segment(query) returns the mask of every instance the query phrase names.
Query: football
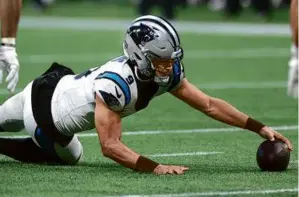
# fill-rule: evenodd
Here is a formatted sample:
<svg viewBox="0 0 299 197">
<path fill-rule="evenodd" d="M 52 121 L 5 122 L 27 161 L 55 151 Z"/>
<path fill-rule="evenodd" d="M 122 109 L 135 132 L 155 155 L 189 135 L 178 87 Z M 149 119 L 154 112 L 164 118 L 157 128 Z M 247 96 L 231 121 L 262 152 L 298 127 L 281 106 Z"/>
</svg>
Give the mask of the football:
<svg viewBox="0 0 299 197">
<path fill-rule="evenodd" d="M 256 156 L 256 158 L 259 168 L 263 171 L 285 171 L 288 166 L 290 158 L 290 152 L 287 146 L 284 142 L 275 140 L 276 141 L 272 141 L 267 140 L 263 142 L 262 142 L 258 148 Z"/>
</svg>

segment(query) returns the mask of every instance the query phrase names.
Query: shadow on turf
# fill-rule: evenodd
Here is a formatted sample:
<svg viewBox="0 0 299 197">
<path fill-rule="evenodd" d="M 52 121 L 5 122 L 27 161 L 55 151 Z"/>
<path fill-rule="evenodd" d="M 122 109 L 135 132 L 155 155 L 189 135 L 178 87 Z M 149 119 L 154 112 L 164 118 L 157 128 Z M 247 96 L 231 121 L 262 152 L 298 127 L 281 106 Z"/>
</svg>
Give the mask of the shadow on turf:
<svg viewBox="0 0 299 197">
<path fill-rule="evenodd" d="M 21 162 L 9 159 L 5 160 L 0 160 L 0 168 L 6 167 L 13 168 L 25 167 L 29 168 L 46 169 L 48 170 L 46 171 L 73 171 L 74 169 L 79 170 L 83 169 L 82 170 L 90 172 L 96 171 L 97 172 L 117 172 L 115 173 L 122 172 L 131 172 L 125 168 L 115 163 L 101 162 L 96 163 L 80 162 L 76 165 L 69 165 L 49 164 L 45 164 L 47 163 L 41 164 L 23 163 Z"/>
<path fill-rule="evenodd" d="M 69 165 L 39 164 L 22 163 L 17 161 L 12 160 L 0 160 L 0 168 L 6 167 L 13 168 L 17 168 L 26 166 L 28 168 L 47 169 L 47 171 L 53 171 L 57 172 L 58 171 L 71 172 L 75 169 L 80 170 L 87 172 L 108 173 L 114 172 L 119 173 L 136 173 L 115 163 L 105 162 L 79 162 L 79 164 L 73 166 Z M 262 172 L 258 167 L 251 166 L 247 166 L 235 164 L 213 164 L 208 165 L 204 164 L 196 163 L 198 164 L 189 164 L 191 165 L 186 164 L 190 169 L 189 173 L 205 173 L 209 174 L 214 173 L 221 174 L 234 173 L 232 174 L 245 173 L 253 173 Z M 286 172 L 297 172 L 297 166 L 289 165 L 289 166 Z M 283 172 L 277 172 L 280 173 L 285 173 Z M 274 173 L 276 172 L 271 172 Z"/>
</svg>

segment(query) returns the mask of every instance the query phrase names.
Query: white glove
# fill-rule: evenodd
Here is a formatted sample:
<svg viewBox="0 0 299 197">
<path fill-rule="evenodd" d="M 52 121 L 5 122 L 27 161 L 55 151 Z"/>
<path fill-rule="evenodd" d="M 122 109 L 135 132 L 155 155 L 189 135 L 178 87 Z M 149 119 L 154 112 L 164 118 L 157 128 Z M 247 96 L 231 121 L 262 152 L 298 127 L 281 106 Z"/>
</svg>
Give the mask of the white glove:
<svg viewBox="0 0 299 197">
<path fill-rule="evenodd" d="M 19 65 L 18 56 L 16 52 L 16 48 L 12 46 L 5 46 L 3 44 L 0 48 L 0 78 L 0 83 L 2 83 L 2 78 L 3 72 L 4 70 L 7 75 L 5 82 L 7 82 L 7 88 L 10 92 L 14 92 L 19 79 Z"/>
<path fill-rule="evenodd" d="M 288 95 L 294 97 L 294 98 L 298 98 L 298 58 L 293 56 L 289 62 L 288 80 L 288 87 L 287 91 Z"/>
</svg>

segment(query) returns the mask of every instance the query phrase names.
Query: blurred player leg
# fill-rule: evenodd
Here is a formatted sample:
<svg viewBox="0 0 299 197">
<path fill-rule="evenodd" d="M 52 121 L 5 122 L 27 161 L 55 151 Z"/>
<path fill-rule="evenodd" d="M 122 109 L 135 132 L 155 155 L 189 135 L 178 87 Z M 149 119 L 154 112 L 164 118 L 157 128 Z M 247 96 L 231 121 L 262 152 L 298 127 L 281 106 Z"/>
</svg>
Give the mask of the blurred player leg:
<svg viewBox="0 0 299 197">
<path fill-rule="evenodd" d="M 1 27 L 1 35 L 0 58 L 0 68 L 3 73 L 8 74 L 5 80 L 7 83 L 7 89 L 12 92 L 14 92 L 19 80 L 19 66 L 20 68 L 18 57 L 16 50 L 16 43 L 17 33 L 19 21 L 22 5 L 22 0 L 0 0 Z M 0 78 L 0 82 L 2 82 L 2 78 Z M 1 75 L 2 77 L 2 72 Z"/>
<path fill-rule="evenodd" d="M 291 58 L 289 62 L 288 61 L 289 66 L 288 77 L 288 88 L 287 92 L 289 96 L 291 96 L 295 98 L 298 98 L 298 0 L 292 0 L 290 10 L 290 22 L 292 34 L 292 41 L 291 54 Z"/>
<path fill-rule="evenodd" d="M 151 0 L 141 0 L 139 6 L 139 14 L 141 15 L 145 15 L 150 14 L 150 11 L 154 4 L 155 6 L 156 2 L 157 1 Z"/>
<path fill-rule="evenodd" d="M 166 19 L 170 20 L 174 19 L 175 15 L 175 13 L 176 1 L 170 0 L 163 0 L 163 1 L 161 0 L 160 2 L 162 10 L 163 10 L 163 14 Z"/>
<path fill-rule="evenodd" d="M 252 5 L 253 7 L 258 13 L 261 17 L 265 17 L 266 21 L 267 20 L 271 19 L 272 15 L 273 8 L 272 7 L 272 2 L 269 0 L 252 0 Z"/>
<path fill-rule="evenodd" d="M 226 0 L 225 5 L 225 12 L 228 16 L 232 16 L 239 15 L 241 13 L 242 9 L 241 3 L 240 0 Z"/>
</svg>

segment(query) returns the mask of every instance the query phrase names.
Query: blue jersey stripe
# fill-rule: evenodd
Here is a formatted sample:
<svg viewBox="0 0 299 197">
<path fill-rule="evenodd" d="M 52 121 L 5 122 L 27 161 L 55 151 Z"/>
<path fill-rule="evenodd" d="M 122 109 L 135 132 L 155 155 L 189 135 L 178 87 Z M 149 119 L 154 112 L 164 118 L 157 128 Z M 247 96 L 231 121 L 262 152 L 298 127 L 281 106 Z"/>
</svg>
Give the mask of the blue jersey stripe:
<svg viewBox="0 0 299 197">
<path fill-rule="evenodd" d="M 173 78 L 172 83 L 168 89 L 168 91 L 170 91 L 180 82 L 181 70 L 181 65 L 179 61 L 176 61 L 173 66 Z"/>
<path fill-rule="evenodd" d="M 129 86 L 126 82 L 119 74 L 112 72 L 104 72 L 96 77 L 96 79 L 100 79 L 103 78 L 111 80 L 117 84 L 123 92 L 125 96 L 125 104 L 127 105 L 131 100 L 131 94 Z"/>
</svg>

